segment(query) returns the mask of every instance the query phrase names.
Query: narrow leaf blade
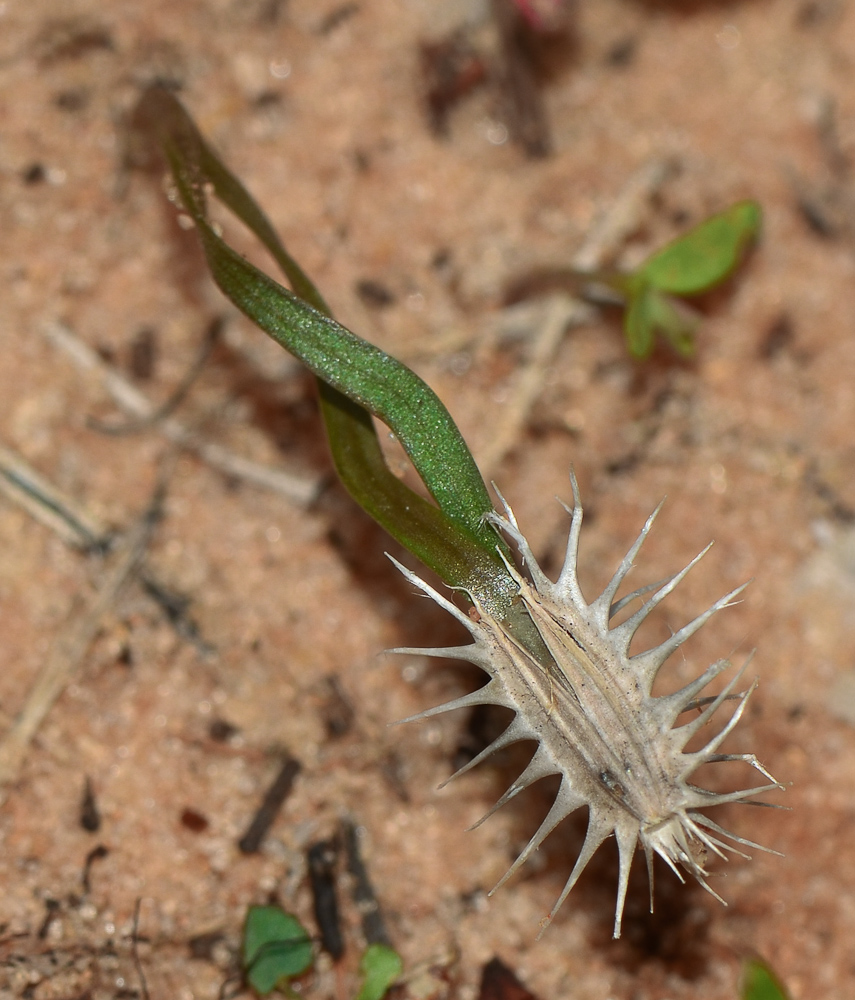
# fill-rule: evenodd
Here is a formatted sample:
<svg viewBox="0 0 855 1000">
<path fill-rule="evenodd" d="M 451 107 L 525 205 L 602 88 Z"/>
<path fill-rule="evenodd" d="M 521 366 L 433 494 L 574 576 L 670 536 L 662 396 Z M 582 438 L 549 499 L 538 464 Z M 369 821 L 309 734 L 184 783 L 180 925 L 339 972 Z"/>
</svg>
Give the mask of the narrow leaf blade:
<svg viewBox="0 0 855 1000">
<path fill-rule="evenodd" d="M 408 368 L 335 322 L 318 290 L 288 253 L 263 211 L 208 145 L 174 94 L 155 86 L 144 94 L 135 113 L 141 135 L 153 134 L 166 155 L 181 201 L 196 225 L 212 275 L 224 293 L 262 329 L 306 364 L 321 382 L 321 406 L 337 471 L 353 496 L 390 534 L 437 572 L 449 584 L 466 588 L 498 613 L 510 603 L 511 581 L 497 550 L 508 551 L 485 517 L 493 506 L 473 458 L 449 413 L 429 387 Z M 233 251 L 209 222 L 206 198 L 211 189 L 273 254 L 295 291 L 287 290 Z M 439 511 L 395 478 L 386 465 L 369 412 L 393 429 L 438 506 Z"/>
</svg>

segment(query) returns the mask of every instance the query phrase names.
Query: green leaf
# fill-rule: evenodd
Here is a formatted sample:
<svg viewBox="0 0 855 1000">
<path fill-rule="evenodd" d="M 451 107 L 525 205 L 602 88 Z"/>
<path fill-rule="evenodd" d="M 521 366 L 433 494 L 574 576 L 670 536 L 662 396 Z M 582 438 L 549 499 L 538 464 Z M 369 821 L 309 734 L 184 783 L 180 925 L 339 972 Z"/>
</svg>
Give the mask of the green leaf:
<svg viewBox="0 0 855 1000">
<path fill-rule="evenodd" d="M 737 203 L 722 213 L 712 216 L 647 259 L 633 275 L 636 280 L 665 292 L 681 295 L 691 295 L 703 292 L 722 282 L 738 265 L 747 247 L 758 235 L 762 214 L 759 204 L 750 200 Z"/>
<path fill-rule="evenodd" d="M 631 355 L 638 359 L 645 359 L 652 353 L 654 340 L 654 328 L 652 320 L 650 302 L 652 290 L 648 285 L 641 285 L 639 289 L 633 293 L 628 302 L 624 317 L 624 329 L 628 348 Z"/>
<path fill-rule="evenodd" d="M 421 378 L 403 364 L 317 310 L 260 271 L 226 245 L 203 218 L 196 221 L 212 274 L 218 285 L 249 318 L 295 356 L 328 385 L 383 421 L 396 435 L 442 510 L 493 553 L 498 541 L 495 531 L 482 518 L 494 508 L 473 458 L 445 406 Z"/>
<path fill-rule="evenodd" d="M 632 356 L 643 360 L 652 354 L 655 333 L 662 333 L 675 349 L 684 356 L 690 356 L 694 350 L 694 334 L 700 321 L 699 316 L 687 306 L 647 285 L 641 285 L 632 291 L 624 317 L 624 326 L 628 349 Z"/>
<path fill-rule="evenodd" d="M 403 966 L 401 958 L 396 951 L 384 944 L 372 944 L 365 950 L 360 963 L 360 970 L 364 976 L 363 984 L 356 1000 L 382 1000 L 393 982 L 400 976 Z"/>
<path fill-rule="evenodd" d="M 313 954 L 311 941 L 305 929 L 295 917 L 276 906 L 251 906 L 248 911 L 244 927 L 242 946 L 242 960 L 247 982 L 258 994 L 267 995 L 279 985 L 287 985 L 287 980 L 306 971 L 312 964 Z"/>
<path fill-rule="evenodd" d="M 790 1000 L 788 993 L 771 969 L 762 959 L 757 958 L 746 960 L 743 965 L 741 996 L 741 1000 Z"/>
<path fill-rule="evenodd" d="M 155 85 L 143 94 L 133 116 L 139 138 L 155 140 L 168 162 L 180 201 L 194 222 L 212 275 L 221 289 L 251 320 L 307 365 L 319 380 L 321 406 L 335 467 L 349 493 L 394 538 L 436 572 L 443 581 L 475 597 L 489 613 L 504 621 L 513 636 L 547 667 L 553 660 L 523 605 L 515 600 L 518 589 L 504 561 L 511 559 L 509 547 L 486 517 L 494 510 L 476 463 L 446 408 L 426 384 L 405 366 L 335 322 L 319 292 L 285 249 L 266 217 L 240 182 L 207 145 L 190 117 L 171 92 Z M 218 235 L 207 214 L 207 192 L 211 188 L 263 243 L 278 262 L 295 291 L 288 291 L 238 254 Z M 397 479 L 387 467 L 371 415 L 379 417 L 393 430 L 438 506 L 434 506 Z"/>
<path fill-rule="evenodd" d="M 214 280 L 239 309 L 307 366 L 321 382 L 321 404 L 335 467 L 351 494 L 389 533 L 451 585 L 464 588 L 499 618 L 510 612 L 515 586 L 499 554 L 508 548 L 485 518 L 494 508 L 473 458 L 446 408 L 422 379 L 399 362 L 335 322 L 319 292 L 285 249 L 267 218 L 243 186 L 213 152 L 177 99 L 161 87 L 146 90 L 135 112 L 136 129 L 144 137 L 153 136 L 166 155 L 181 202 L 194 221 Z M 295 290 L 287 290 L 231 249 L 212 226 L 208 215 L 206 189 L 210 189 L 248 226 L 275 258 Z M 371 415 L 380 418 L 395 433 L 439 508 L 434 506 L 400 482 L 386 466 Z"/>
</svg>

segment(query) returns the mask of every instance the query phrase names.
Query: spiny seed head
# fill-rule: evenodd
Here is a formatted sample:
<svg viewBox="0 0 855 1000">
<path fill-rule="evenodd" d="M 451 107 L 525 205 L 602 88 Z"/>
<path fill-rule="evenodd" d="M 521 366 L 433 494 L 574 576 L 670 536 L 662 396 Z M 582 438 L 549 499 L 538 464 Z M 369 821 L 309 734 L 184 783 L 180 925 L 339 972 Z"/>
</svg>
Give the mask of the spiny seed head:
<svg viewBox="0 0 855 1000">
<path fill-rule="evenodd" d="M 706 881 L 706 857 L 711 853 L 726 859 L 725 849 L 747 857 L 720 837 L 742 845 L 769 850 L 722 829 L 701 811 L 711 806 L 744 801 L 764 792 L 782 788 L 751 754 L 721 755 L 716 750 L 739 720 L 757 683 L 734 695 L 733 690 L 746 670 L 746 661 L 716 697 L 698 698 L 706 686 L 731 665 L 723 660 L 712 664 L 700 677 L 675 693 L 653 698 L 654 677 L 668 657 L 718 611 L 729 605 L 743 588 L 737 588 L 657 646 L 630 656 L 632 637 L 651 611 L 677 586 L 706 550 L 670 579 L 616 600 L 616 595 L 660 508 L 653 512 L 602 594 L 589 604 L 584 599 L 576 576 L 582 512 L 577 483 L 572 479 L 575 500 L 563 569 L 554 583 L 543 573 L 504 498 L 504 513 L 490 518 L 516 544 L 530 579 L 510 567 L 520 598 L 548 653 L 544 663 L 514 638 L 506 625 L 474 600 L 476 615 L 467 615 L 398 563 L 403 575 L 466 626 L 474 641 L 462 647 L 392 650 L 396 652 L 465 659 L 482 668 L 491 678 L 480 690 L 402 721 L 425 718 L 457 708 L 494 704 L 511 709 L 516 715 L 504 733 L 451 778 L 458 777 L 502 747 L 527 739 L 538 743 L 531 762 L 487 816 L 543 776 L 560 775 L 557 797 L 544 821 L 499 884 L 503 884 L 567 815 L 584 806 L 589 807 L 588 834 L 560 897 L 543 924 L 548 925 L 597 849 L 612 834 L 619 848 L 619 879 L 613 937 L 619 937 L 631 862 L 639 844 L 645 853 L 652 887 L 652 855 L 658 853 L 678 876 L 683 868 L 719 900 Z M 737 760 L 749 763 L 769 779 L 767 784 L 722 795 L 690 784 L 689 776 L 705 762 Z M 723 728 L 699 750 L 685 753 L 685 745 L 729 699 L 737 705 Z M 620 625 L 609 624 L 616 611 L 653 590 L 652 596 Z M 704 709 L 689 721 L 676 726 L 680 714 L 696 707 Z"/>
</svg>

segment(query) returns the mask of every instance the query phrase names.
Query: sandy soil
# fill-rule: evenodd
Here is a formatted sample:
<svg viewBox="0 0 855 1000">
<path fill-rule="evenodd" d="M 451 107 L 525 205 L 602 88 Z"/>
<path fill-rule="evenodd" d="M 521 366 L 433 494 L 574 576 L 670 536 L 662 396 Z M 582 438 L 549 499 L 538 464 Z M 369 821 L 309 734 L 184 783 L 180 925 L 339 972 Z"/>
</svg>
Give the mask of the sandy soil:
<svg viewBox="0 0 855 1000">
<path fill-rule="evenodd" d="M 131 942 L 135 901 L 140 901 L 137 954 L 152 998 L 242 995 L 231 973 L 246 905 L 275 898 L 314 927 L 305 850 L 352 820 L 392 938 L 412 975 L 400 996 L 476 998 L 483 964 L 497 954 L 541 1000 L 735 998 L 741 958 L 757 951 L 775 965 L 797 1000 L 849 997 L 855 982 L 855 697 L 855 417 L 853 311 L 855 280 L 855 6 L 842 0 L 725 2 L 582 1 L 570 34 L 543 48 L 540 90 L 553 151 L 532 159 L 517 142 L 491 70 L 499 56 L 482 4 L 455 1 L 155 0 L 145 4 L 8 0 L 0 5 L 0 265 L 3 281 L 0 441 L 112 530 L 127 530 L 148 507 L 168 444 L 160 430 L 110 437 L 89 424 L 123 420 L 97 373 L 81 370 L 48 334 L 60 323 L 154 401 L 166 400 L 187 371 L 213 318 L 224 316 L 224 339 L 175 417 L 236 454 L 306 480 L 319 497 L 303 505 L 181 452 L 169 481 L 164 516 L 149 544 L 146 567 L 188 604 L 205 645 L 183 638 L 139 585 L 130 583 L 105 613 L 89 650 L 35 736 L 0 810 L 0 997 L 107 999 L 142 995 Z M 621 942 L 610 941 L 617 853 L 607 844 L 540 942 L 537 925 L 560 891 L 583 835 L 583 822 L 566 822 L 523 873 L 489 900 L 486 894 L 543 816 L 549 794 L 535 789 L 465 836 L 525 761 L 525 748 L 436 791 L 494 721 L 454 715 L 399 729 L 387 725 L 476 685 L 471 670 L 379 655 L 385 647 L 462 641 L 453 623 L 414 594 L 381 554 L 392 546 L 332 481 L 310 378 L 227 306 L 205 276 L 192 236 L 178 229 L 158 183 L 126 168 L 124 118 L 146 81 L 173 79 L 200 125 L 263 205 L 343 322 L 412 365 L 448 404 L 478 459 L 489 453 L 546 312 L 536 300 L 522 318 L 502 308 L 507 285 L 535 268 L 566 265 L 640 172 L 661 161 L 672 166 L 617 255 L 629 263 L 702 216 L 748 196 L 765 210 L 763 242 L 734 282 L 707 300 L 696 359 L 682 363 L 664 349 L 643 366 L 626 357 L 616 316 L 602 313 L 566 334 L 525 424 L 494 473 L 540 557 L 554 569 L 563 544 L 571 462 L 587 503 L 582 578 L 593 595 L 661 497 L 669 498 L 637 571 L 650 581 L 669 575 L 714 537 L 717 545 L 648 628 L 654 642 L 744 579 L 755 578 L 742 603 L 721 614 L 676 658 L 664 683 L 677 685 L 720 656 L 742 657 L 755 646 L 760 687 L 728 747 L 757 755 L 790 789 L 781 797 L 793 811 L 722 809 L 721 822 L 785 853 L 719 866 L 727 908 L 661 871 L 655 917 L 649 917 L 643 864 L 637 864 Z M 38 676 L 94 602 L 119 557 L 85 556 L 16 504 L 0 498 L 0 726 L 8 731 Z M 426 109 L 423 46 L 458 30 L 488 80 L 449 106 L 445 135 L 436 135 Z M 347 952 L 337 967 L 325 956 L 300 988 L 310 998 L 353 996 L 362 931 L 344 871 L 339 876 Z M 286 751 L 303 764 L 290 796 L 257 854 L 236 847 Z M 99 817 L 80 814 L 88 780 Z M 237 225 L 226 234 L 262 261 Z"/>
</svg>

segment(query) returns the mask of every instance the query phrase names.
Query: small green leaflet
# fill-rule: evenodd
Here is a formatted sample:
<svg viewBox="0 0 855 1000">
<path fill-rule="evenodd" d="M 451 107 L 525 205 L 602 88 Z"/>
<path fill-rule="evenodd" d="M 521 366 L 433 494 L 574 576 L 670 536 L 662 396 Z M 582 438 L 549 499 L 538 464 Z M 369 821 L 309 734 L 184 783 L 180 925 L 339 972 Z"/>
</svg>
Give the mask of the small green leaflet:
<svg viewBox="0 0 855 1000">
<path fill-rule="evenodd" d="M 653 352 L 655 334 L 661 333 L 681 355 L 690 357 L 694 348 L 694 335 L 701 319 L 697 313 L 674 296 L 691 296 L 707 291 L 727 278 L 739 263 L 746 249 L 758 234 L 762 215 L 759 205 L 752 201 L 742 201 L 709 218 L 647 259 L 635 272 L 612 283 L 627 296 L 624 328 L 628 349 L 635 358 L 644 359 Z"/>
<path fill-rule="evenodd" d="M 265 996 L 278 988 L 287 992 L 289 979 L 301 974 L 311 967 L 313 960 L 312 944 L 308 934 L 297 918 L 276 906 L 251 906 L 248 911 L 244 927 L 242 946 L 242 961 L 247 983 L 256 993 Z M 403 966 L 400 956 L 390 946 L 372 943 L 363 954 L 360 963 L 360 970 L 364 978 L 357 1000 L 382 1000 L 395 980 L 400 976 Z"/>
<path fill-rule="evenodd" d="M 396 951 L 386 945 L 380 944 L 373 944 L 368 946 L 362 957 L 360 964 L 360 970 L 365 977 L 360 991 L 356 1000 L 382 1000 L 392 984 L 401 974 L 403 966 L 402 960 Z"/>
<path fill-rule="evenodd" d="M 251 906 L 248 911 L 244 927 L 242 946 L 242 961 L 247 983 L 254 991 L 263 996 L 267 995 L 280 985 L 287 985 L 287 980 L 306 971 L 312 964 L 313 954 L 311 941 L 305 929 L 295 917 L 276 906 Z"/>
<path fill-rule="evenodd" d="M 776 976 L 765 962 L 759 958 L 746 960 L 743 967 L 741 1000 L 790 1000 L 789 995 Z"/>
<path fill-rule="evenodd" d="M 654 335 L 659 331 L 682 356 L 690 356 L 694 350 L 693 336 L 701 319 L 693 310 L 671 297 L 663 294 L 646 284 L 631 296 L 625 313 L 624 326 L 629 351 L 636 358 L 643 359 L 651 355 L 654 344 Z"/>
<path fill-rule="evenodd" d="M 742 201 L 722 212 L 707 219 L 648 258 L 633 276 L 639 282 L 665 292 L 678 295 L 695 295 L 706 291 L 723 281 L 734 271 L 747 247 L 758 236 L 762 215 L 760 207 L 755 201 Z"/>
</svg>

